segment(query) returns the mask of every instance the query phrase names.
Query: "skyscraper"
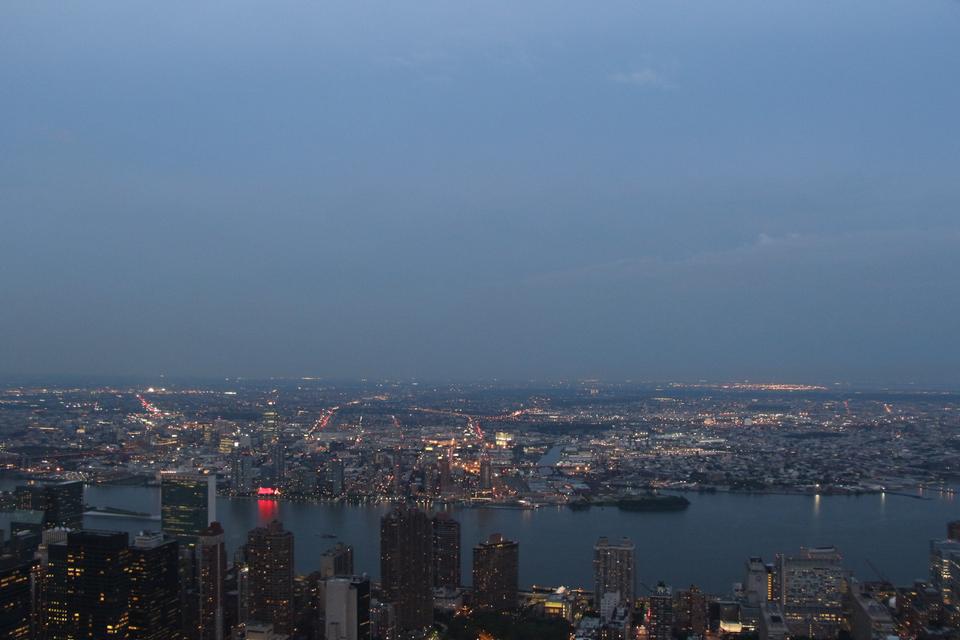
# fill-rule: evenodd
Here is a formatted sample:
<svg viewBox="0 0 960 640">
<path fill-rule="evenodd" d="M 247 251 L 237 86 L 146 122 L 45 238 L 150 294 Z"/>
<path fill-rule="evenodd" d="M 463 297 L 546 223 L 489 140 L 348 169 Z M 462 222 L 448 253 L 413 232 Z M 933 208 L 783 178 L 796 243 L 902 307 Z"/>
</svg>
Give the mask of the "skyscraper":
<svg viewBox="0 0 960 640">
<path fill-rule="evenodd" d="M 26 640 L 33 637 L 32 626 L 33 595 L 31 585 L 31 574 L 35 563 L 13 556 L 2 556 L 0 560 L 0 638 L 15 640 Z"/>
<path fill-rule="evenodd" d="M 163 472 L 161 476 L 161 524 L 163 532 L 175 537 L 182 541 L 192 541 L 215 519 L 216 491 L 216 476 L 182 473 L 171 473 Z"/>
<path fill-rule="evenodd" d="M 434 563 L 433 586 L 454 589 L 459 588 L 461 581 L 461 528 L 459 522 L 446 513 L 440 512 L 434 516 L 432 523 L 433 529 L 433 557 Z"/>
<path fill-rule="evenodd" d="M 130 582 L 129 578 L 130 554 L 127 533 L 83 530 L 68 533 L 66 541 L 49 544 L 47 551 L 48 561 L 44 590 L 46 599 L 43 615 L 43 630 L 46 638 L 78 640 L 100 640 L 104 638 L 116 638 L 122 640 L 128 638 Z"/>
<path fill-rule="evenodd" d="M 43 528 L 63 527 L 77 529 L 82 528 L 84 507 L 83 496 L 83 481 L 68 481 L 24 486 L 17 488 L 18 505 L 20 509 L 44 512 Z"/>
<path fill-rule="evenodd" d="M 233 452 L 231 475 L 231 488 L 233 493 L 239 495 L 245 495 L 253 492 L 253 458 L 248 451 L 238 451 Z"/>
<path fill-rule="evenodd" d="M 325 491 L 330 495 L 335 496 L 339 496 L 344 493 L 345 488 L 344 465 L 343 461 L 338 458 L 333 458 L 327 462 L 325 473 Z"/>
<path fill-rule="evenodd" d="M 326 580 L 325 609 L 325 640 L 369 640 L 371 636 L 370 603 L 370 582 L 367 578 L 347 577 L 339 577 Z"/>
<path fill-rule="evenodd" d="M 320 574 L 322 578 L 326 578 L 350 576 L 353 574 L 353 547 L 349 545 L 345 545 L 338 542 L 335 546 L 330 548 L 323 552 L 320 559 Z"/>
<path fill-rule="evenodd" d="M 294 539 L 292 533 L 285 530 L 279 521 L 274 520 L 268 526 L 255 528 L 249 532 L 246 547 L 249 592 L 248 601 L 248 620 L 273 624 L 275 632 L 287 634 L 292 632 L 294 624 L 293 595 L 294 579 Z"/>
<path fill-rule="evenodd" d="M 402 631 L 417 631 L 433 625 L 433 540 L 431 519 L 423 512 L 413 507 L 401 506 L 382 517 L 381 524 L 380 556 L 382 585 L 386 601 L 395 604 L 398 628 Z"/>
<path fill-rule="evenodd" d="M 474 605 L 478 608 L 486 608 L 502 611 L 515 609 L 518 604 L 518 588 L 519 546 L 517 542 L 508 540 L 499 534 L 491 534 L 486 542 L 482 542 L 473 549 L 473 569 Z"/>
<path fill-rule="evenodd" d="M 262 432 L 264 443 L 270 443 L 274 442 L 280 437 L 280 425 L 279 416 L 272 402 L 271 402 L 268 409 L 263 414 L 263 427 Z"/>
<path fill-rule="evenodd" d="M 674 620 L 673 609 L 673 598 L 671 589 L 660 581 L 650 597 L 648 624 L 648 636 L 650 640 L 672 640 L 672 632 Z"/>
<path fill-rule="evenodd" d="M 226 631 L 224 623 L 225 577 L 227 568 L 224 530 L 219 522 L 213 522 L 200 533 L 196 545 L 197 568 L 196 572 L 197 586 L 196 594 L 198 601 L 198 621 L 199 625 L 198 636 L 201 640 L 222 640 Z"/>
<path fill-rule="evenodd" d="M 611 542 L 607 537 L 601 537 L 595 545 L 594 550 L 594 569 L 595 599 L 598 607 L 606 594 L 613 593 L 619 593 L 619 600 L 631 610 L 634 604 L 635 584 L 635 546 L 629 538 L 623 538 L 618 542 Z"/>
<path fill-rule="evenodd" d="M 480 459 L 479 478 L 480 488 L 483 490 L 487 490 L 491 489 L 493 485 L 492 478 L 492 470 L 490 458 L 485 452 Z"/>
<path fill-rule="evenodd" d="M 274 487 L 279 488 L 283 487 L 286 479 L 286 446 L 281 442 L 277 441 L 271 447 L 270 459 L 273 472 Z"/>
<path fill-rule="evenodd" d="M 179 572 L 179 543 L 174 539 L 165 537 L 162 533 L 142 533 L 135 537 L 130 549 L 129 640 L 179 640 L 181 636 L 181 618 Z"/>
</svg>

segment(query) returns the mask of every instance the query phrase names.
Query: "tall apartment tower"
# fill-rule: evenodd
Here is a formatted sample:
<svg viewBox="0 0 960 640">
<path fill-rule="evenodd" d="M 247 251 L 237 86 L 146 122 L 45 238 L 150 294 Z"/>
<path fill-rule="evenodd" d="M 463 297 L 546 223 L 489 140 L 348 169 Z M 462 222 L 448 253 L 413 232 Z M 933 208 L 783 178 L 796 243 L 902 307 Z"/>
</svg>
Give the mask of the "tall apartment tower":
<svg viewBox="0 0 960 640">
<path fill-rule="evenodd" d="M 293 631 L 294 621 L 293 596 L 294 580 L 294 538 L 292 533 L 285 530 L 279 521 L 274 520 L 268 526 L 255 528 L 249 532 L 246 547 L 246 553 L 248 573 L 248 616 L 250 621 L 254 621 L 272 624 L 276 633 L 289 634 Z"/>
<path fill-rule="evenodd" d="M 433 625 L 433 541 L 432 520 L 422 511 L 413 507 L 399 506 L 381 518 L 380 560 L 382 585 L 386 602 L 392 603 L 395 607 L 398 628 L 403 632 L 416 632 Z"/>
<path fill-rule="evenodd" d="M 606 594 L 619 593 L 620 601 L 629 609 L 633 609 L 635 593 L 635 545 L 629 538 L 623 538 L 616 542 L 611 542 L 607 537 L 601 537 L 594 547 L 594 585 L 595 601 L 598 607 Z"/>
<path fill-rule="evenodd" d="M 47 638 L 78 640 L 125 639 L 129 637 L 130 553 L 127 533 L 84 530 L 69 533 L 65 541 L 50 544 L 47 549 L 48 563 L 44 581 L 45 603 L 42 620 L 43 636 Z"/>
<path fill-rule="evenodd" d="M 130 587 L 129 640 L 179 640 L 181 636 L 181 612 L 179 570 L 179 545 L 177 541 L 158 532 L 143 532 L 135 537 L 130 549 L 130 569 L 129 573 Z"/>
<path fill-rule="evenodd" d="M 183 542 L 192 542 L 211 522 L 215 521 L 216 491 L 216 477 L 196 474 L 162 472 L 161 477 L 161 525 L 163 532 L 176 538 Z"/>
<path fill-rule="evenodd" d="M 325 595 L 325 640 L 371 640 L 370 602 L 370 582 L 368 578 L 346 577 L 339 577 L 326 580 Z"/>
<path fill-rule="evenodd" d="M 672 635 L 674 619 L 672 590 L 661 581 L 650 596 L 648 627 L 648 636 L 650 640 L 672 640 Z"/>
<path fill-rule="evenodd" d="M 473 571 L 474 605 L 479 608 L 486 608 L 501 611 L 516 609 L 518 601 L 519 543 L 505 539 L 501 534 L 491 534 L 488 540 L 474 547 L 473 558 Z"/>
<path fill-rule="evenodd" d="M 461 581 L 461 530 L 460 523 L 448 514 L 442 512 L 435 515 L 433 519 L 433 557 L 434 563 L 433 586 L 453 589 L 459 588 Z"/>
</svg>

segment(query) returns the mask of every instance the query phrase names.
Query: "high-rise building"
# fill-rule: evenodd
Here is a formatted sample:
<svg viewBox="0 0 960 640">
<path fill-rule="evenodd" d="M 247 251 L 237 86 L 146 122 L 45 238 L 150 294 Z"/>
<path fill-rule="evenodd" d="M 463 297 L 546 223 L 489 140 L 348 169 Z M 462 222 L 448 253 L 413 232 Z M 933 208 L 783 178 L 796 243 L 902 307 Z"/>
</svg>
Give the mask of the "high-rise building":
<svg viewBox="0 0 960 640">
<path fill-rule="evenodd" d="M 452 589 L 459 588 L 461 581 L 461 524 L 447 513 L 441 512 L 435 515 L 432 522 L 433 530 L 433 557 L 434 563 L 433 586 Z"/>
<path fill-rule="evenodd" d="M 248 451 L 238 451 L 233 452 L 231 475 L 231 488 L 233 493 L 239 495 L 245 495 L 250 493 L 254 490 L 253 479 L 253 458 Z"/>
<path fill-rule="evenodd" d="M 43 527 L 48 528 L 63 527 L 77 529 L 83 527 L 83 514 L 84 510 L 83 493 L 83 481 L 69 481 L 23 486 L 17 489 L 18 505 L 20 509 L 44 512 Z"/>
<path fill-rule="evenodd" d="M 339 577 L 326 580 L 325 597 L 325 640 L 371 640 L 370 597 L 370 583 L 367 578 L 347 577 Z"/>
<path fill-rule="evenodd" d="M 478 608 L 486 608 L 502 611 L 515 609 L 518 605 L 519 544 L 495 533 L 490 535 L 486 542 L 482 542 L 473 549 L 473 571 L 474 605 Z"/>
<path fill-rule="evenodd" d="M 196 595 L 198 603 L 198 632 L 197 637 L 201 640 L 222 640 L 226 631 L 224 620 L 225 593 L 225 580 L 227 568 L 224 530 L 219 522 L 214 522 L 200 532 L 195 547 L 197 567 L 195 572 L 196 580 Z"/>
<path fill-rule="evenodd" d="M 896 626 L 888 608 L 863 592 L 859 584 L 853 583 L 847 600 L 849 604 L 849 616 L 850 634 L 854 640 L 874 640 L 880 638 L 886 638 L 897 637 Z"/>
<path fill-rule="evenodd" d="M 479 476 L 480 489 L 484 490 L 490 490 L 493 486 L 491 461 L 488 455 L 484 454 L 480 459 Z"/>
<path fill-rule="evenodd" d="M 263 440 L 266 443 L 271 443 L 279 439 L 280 433 L 280 425 L 279 416 L 275 408 L 271 405 L 263 414 L 263 430 L 262 428 Z"/>
<path fill-rule="evenodd" d="M 26 640 L 34 637 L 32 616 L 34 598 L 31 577 L 36 563 L 14 556 L 2 556 L 0 560 L 0 638 L 15 640 Z"/>
<path fill-rule="evenodd" d="M 129 640 L 179 640 L 181 636 L 181 620 L 179 566 L 179 544 L 175 539 L 166 537 L 161 533 L 144 532 L 135 537 L 130 549 Z"/>
<path fill-rule="evenodd" d="M 775 573 L 772 566 L 765 564 L 761 557 L 750 557 L 746 564 L 744 590 L 747 603 L 752 606 L 758 606 L 763 603 L 774 600 L 775 596 Z"/>
<path fill-rule="evenodd" d="M 934 540 L 930 542 L 930 585 L 939 592 L 941 599 L 941 604 L 946 607 L 959 605 L 960 595 L 955 586 L 960 582 L 960 541 L 948 539 L 946 540 Z"/>
<path fill-rule="evenodd" d="M 339 543 L 323 552 L 320 559 L 320 574 L 322 578 L 328 578 L 349 576 L 353 576 L 353 547 L 342 543 Z"/>
<path fill-rule="evenodd" d="M 451 495 L 454 491 L 451 460 L 451 454 L 448 450 L 441 455 L 438 462 L 439 474 L 439 481 L 440 493 L 444 496 Z"/>
<path fill-rule="evenodd" d="M 635 545 L 629 538 L 623 538 L 617 542 L 611 542 L 607 537 L 601 537 L 594 547 L 594 591 L 597 607 L 602 600 L 604 595 L 608 593 L 619 593 L 621 602 L 630 609 L 634 607 L 635 581 Z"/>
<path fill-rule="evenodd" d="M 660 581 L 649 599 L 648 630 L 648 636 L 650 640 L 672 640 L 674 618 L 672 589 Z"/>
<path fill-rule="evenodd" d="M 283 487 L 286 479 L 286 446 L 281 442 L 277 441 L 271 447 L 270 457 L 271 461 L 271 467 L 273 471 L 273 477 L 275 488 Z"/>
<path fill-rule="evenodd" d="M 105 638 L 116 638 L 122 640 L 128 638 L 130 579 L 130 553 L 127 533 L 83 530 L 68 533 L 66 541 L 48 544 L 48 563 L 44 581 L 43 633 L 45 638 L 77 640 L 101 640 Z"/>
<path fill-rule="evenodd" d="M 163 532 L 177 538 L 183 542 L 193 541 L 215 519 L 216 493 L 216 476 L 182 473 L 171 473 L 163 472 L 161 476 L 161 524 Z"/>
<path fill-rule="evenodd" d="M 801 548 L 800 554 L 792 556 L 778 556 L 777 574 L 780 582 L 781 604 L 784 616 L 793 633 L 814 638 L 831 637 L 836 633 L 843 614 L 842 591 L 847 575 L 842 563 L 842 557 L 836 548 L 829 547 L 815 548 Z"/>
<path fill-rule="evenodd" d="M 687 634 L 687 636 L 704 637 L 707 629 L 707 601 L 706 596 L 701 589 L 694 585 L 688 589 L 677 592 L 674 614 L 674 623 L 676 628 Z"/>
<path fill-rule="evenodd" d="M 345 490 L 344 463 L 338 458 L 333 458 L 327 462 L 325 473 L 325 489 L 328 494 L 334 496 L 339 496 L 343 494 Z"/>
<path fill-rule="evenodd" d="M 392 603 L 395 607 L 397 627 L 403 632 L 415 632 L 431 626 L 433 622 L 433 540 L 431 519 L 422 511 L 413 507 L 399 506 L 381 518 L 380 557 L 382 586 L 386 602 Z"/>
<path fill-rule="evenodd" d="M 265 527 L 258 527 L 249 532 L 246 547 L 246 555 L 248 571 L 248 620 L 272 624 L 277 633 L 291 634 L 294 624 L 293 594 L 294 584 L 294 538 L 291 532 L 285 530 L 279 521 L 274 520 Z"/>
</svg>

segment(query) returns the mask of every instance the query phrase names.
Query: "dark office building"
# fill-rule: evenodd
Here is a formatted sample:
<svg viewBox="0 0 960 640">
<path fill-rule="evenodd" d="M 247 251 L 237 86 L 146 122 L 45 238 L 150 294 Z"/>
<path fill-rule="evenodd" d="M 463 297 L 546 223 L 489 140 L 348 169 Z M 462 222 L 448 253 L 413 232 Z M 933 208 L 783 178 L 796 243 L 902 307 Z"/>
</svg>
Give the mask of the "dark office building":
<svg viewBox="0 0 960 640">
<path fill-rule="evenodd" d="M 198 567 L 196 571 L 197 581 L 198 615 L 199 627 L 197 637 L 201 640 L 221 640 L 225 633 L 224 613 L 225 597 L 224 591 L 227 567 L 224 529 L 218 522 L 213 522 L 201 532 L 195 547 Z"/>
<path fill-rule="evenodd" d="M 433 519 L 433 534 L 434 586 L 455 589 L 460 586 L 461 578 L 461 530 L 460 523 L 448 514 L 440 512 Z"/>
<path fill-rule="evenodd" d="M 284 444 L 277 442 L 271 446 L 271 466 L 273 470 L 273 477 L 276 489 L 283 486 L 286 478 L 286 448 Z"/>
<path fill-rule="evenodd" d="M 397 627 L 403 632 L 417 631 L 433 625 L 433 536 L 431 519 L 422 511 L 415 508 L 403 506 L 394 509 L 381 519 L 381 531 L 380 552 L 382 585 L 386 602 L 392 603 L 395 607 Z"/>
<path fill-rule="evenodd" d="M 44 579 L 45 605 L 42 616 L 44 636 L 48 638 L 78 640 L 100 640 L 104 638 L 129 639 L 129 622 L 128 611 L 130 588 L 129 572 L 130 566 L 130 553 L 127 533 L 92 531 L 77 531 L 68 533 L 66 541 L 52 544 L 48 548 L 48 565 Z"/>
<path fill-rule="evenodd" d="M 84 507 L 83 496 L 83 483 L 79 481 L 71 481 L 23 486 L 16 490 L 19 509 L 39 511 L 44 513 L 43 528 L 63 527 L 77 529 L 82 528 Z"/>
<path fill-rule="evenodd" d="M 181 636 L 180 586 L 179 579 L 179 545 L 177 541 L 158 532 L 144 532 L 137 536 L 130 548 L 129 640 L 179 640 Z"/>
<path fill-rule="evenodd" d="M 485 608 L 502 611 L 516 609 L 518 601 L 519 546 L 517 542 L 506 540 L 501 534 L 491 534 L 488 540 L 474 547 L 473 558 L 474 607 Z"/>
<path fill-rule="evenodd" d="M 15 640 L 25 640 L 32 637 L 32 613 L 33 593 L 31 587 L 31 574 L 34 564 L 13 556 L 0 557 L 0 638 Z"/>
<path fill-rule="evenodd" d="M 248 616 L 250 621 L 272 623 L 277 633 L 289 634 L 293 631 L 294 611 L 293 607 L 294 573 L 294 539 L 292 533 L 284 530 L 282 524 L 275 520 L 266 527 L 259 527 L 249 532 L 245 551 L 248 569 Z"/>
<path fill-rule="evenodd" d="M 215 477 L 196 474 L 165 473 L 161 474 L 161 523 L 163 532 L 185 542 L 193 541 L 215 518 L 215 506 L 216 492 Z"/>
</svg>

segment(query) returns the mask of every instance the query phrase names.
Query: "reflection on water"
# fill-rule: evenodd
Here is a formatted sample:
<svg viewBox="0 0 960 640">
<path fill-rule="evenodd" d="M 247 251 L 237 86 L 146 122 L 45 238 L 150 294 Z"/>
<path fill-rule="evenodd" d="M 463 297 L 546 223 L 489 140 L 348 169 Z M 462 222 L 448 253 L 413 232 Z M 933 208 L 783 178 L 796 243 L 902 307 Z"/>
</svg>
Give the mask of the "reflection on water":
<svg viewBox="0 0 960 640">
<path fill-rule="evenodd" d="M 263 525 L 267 524 L 273 520 L 278 518 L 279 514 L 279 504 L 276 500 L 261 499 L 257 499 L 258 520 L 259 520 L 258 524 Z"/>
<path fill-rule="evenodd" d="M 775 553 L 805 546 L 834 545 L 841 550 L 849 567 L 865 578 L 873 575 L 867 559 L 897 582 L 908 583 L 925 575 L 928 539 L 945 536 L 945 522 L 960 518 L 960 505 L 950 496 L 928 491 L 929 501 L 899 495 L 829 496 L 710 494 L 688 494 L 692 506 L 684 512 L 656 513 L 622 512 L 615 508 L 596 508 L 577 512 L 556 506 L 532 510 L 508 509 L 451 509 L 452 514 L 463 523 L 463 579 L 469 583 L 473 546 L 495 531 L 520 541 L 521 582 L 525 584 L 570 585 L 589 586 L 592 582 L 592 546 L 598 536 L 630 536 L 637 544 L 637 570 L 641 582 L 648 584 L 663 580 L 678 587 L 695 583 L 714 593 L 728 593 L 731 583 L 743 580 L 743 562 L 752 554 L 771 559 Z M 248 530 L 277 517 L 296 535 L 297 570 L 304 573 L 317 569 L 321 552 L 338 540 L 354 545 L 357 570 L 377 576 L 379 571 L 379 518 L 390 506 L 377 504 L 355 505 L 312 504 L 226 497 L 218 499 L 218 518 L 224 526 L 230 553 L 245 540 Z M 87 487 L 87 504 L 156 512 L 159 497 L 156 487 L 96 487 Z M 88 516 L 86 527 L 135 531 L 159 526 L 156 521 Z"/>
</svg>

